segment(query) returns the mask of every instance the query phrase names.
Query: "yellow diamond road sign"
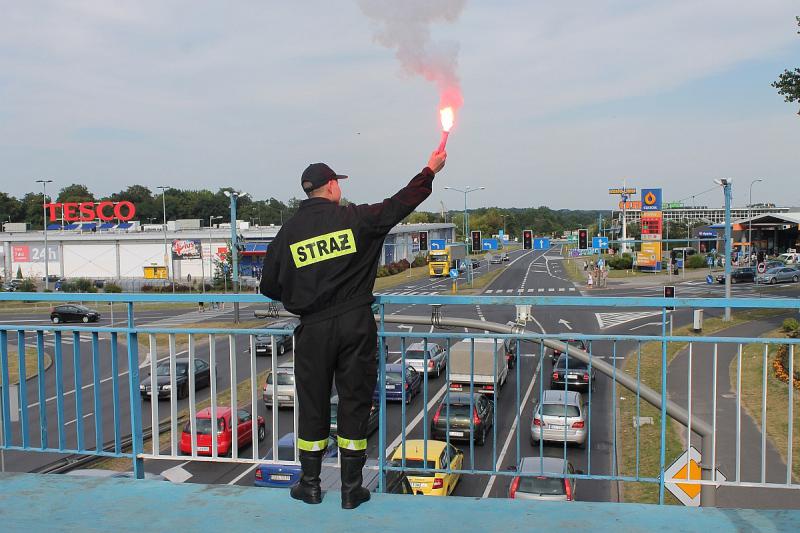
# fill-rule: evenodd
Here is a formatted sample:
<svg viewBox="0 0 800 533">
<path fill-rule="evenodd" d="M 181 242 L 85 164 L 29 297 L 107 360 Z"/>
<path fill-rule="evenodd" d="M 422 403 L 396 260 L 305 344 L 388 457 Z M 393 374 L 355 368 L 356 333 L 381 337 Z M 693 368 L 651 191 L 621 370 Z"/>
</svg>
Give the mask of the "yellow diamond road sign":
<svg viewBox="0 0 800 533">
<path fill-rule="evenodd" d="M 665 472 L 665 487 L 682 503 L 687 506 L 700 506 L 700 500 L 701 484 L 691 483 L 691 481 L 699 481 L 701 478 L 701 454 L 696 448 L 692 447 L 686 452 L 685 452 L 668 467 Z M 727 478 L 717 469 L 715 479 L 718 481 L 726 481 Z"/>
</svg>

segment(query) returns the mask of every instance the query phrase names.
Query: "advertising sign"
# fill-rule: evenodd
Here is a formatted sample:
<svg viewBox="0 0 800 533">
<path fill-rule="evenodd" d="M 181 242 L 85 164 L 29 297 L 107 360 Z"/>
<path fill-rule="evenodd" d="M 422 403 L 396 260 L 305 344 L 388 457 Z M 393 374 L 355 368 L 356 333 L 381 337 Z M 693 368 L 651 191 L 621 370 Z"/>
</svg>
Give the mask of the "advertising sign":
<svg viewBox="0 0 800 533">
<path fill-rule="evenodd" d="M 176 240 L 178 239 L 172 241 L 172 259 L 200 259 L 202 256 L 201 240 Z"/>
<path fill-rule="evenodd" d="M 643 242 L 641 246 L 642 251 L 637 254 L 637 265 L 640 267 L 655 267 L 661 260 L 661 246 L 660 242 Z"/>
<path fill-rule="evenodd" d="M 22 244 L 12 246 L 12 261 L 16 263 L 25 263 L 29 262 L 40 263 L 45 263 L 45 258 L 44 245 L 34 244 L 35 245 Z M 56 244 L 48 245 L 48 261 L 57 262 L 60 260 L 59 251 L 59 246 Z"/>
<path fill-rule="evenodd" d="M 618 203 L 618 207 L 621 211 L 622 209 L 629 210 L 640 210 L 642 205 L 640 201 L 621 201 Z"/>
<path fill-rule="evenodd" d="M 642 211 L 662 211 L 662 191 L 659 187 L 658 189 L 642 189 L 641 193 Z"/>
<path fill-rule="evenodd" d="M 636 194 L 637 189 L 633 187 L 629 187 L 625 188 L 609 188 L 609 194 L 616 195 L 623 195 Z"/>
<path fill-rule="evenodd" d="M 49 220 L 54 222 L 60 220 L 56 209 L 61 208 L 61 213 L 65 222 L 87 222 L 99 219 L 106 222 L 116 219 L 122 221 L 128 221 L 134 218 L 136 213 L 135 205 L 129 201 L 112 202 L 108 201 L 100 202 L 79 202 L 51 203 L 43 204 L 49 214 Z"/>
<path fill-rule="evenodd" d="M 662 218 L 660 210 L 659 212 L 650 212 L 646 214 L 643 213 L 641 219 L 641 228 L 642 240 L 647 240 L 646 235 L 662 235 Z"/>
</svg>

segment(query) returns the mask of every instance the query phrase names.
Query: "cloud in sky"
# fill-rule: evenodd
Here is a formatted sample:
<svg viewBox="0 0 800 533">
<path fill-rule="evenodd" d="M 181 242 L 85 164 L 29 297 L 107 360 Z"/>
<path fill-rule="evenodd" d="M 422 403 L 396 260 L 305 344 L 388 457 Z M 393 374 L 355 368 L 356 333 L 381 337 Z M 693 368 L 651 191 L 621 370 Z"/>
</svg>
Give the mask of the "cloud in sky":
<svg viewBox="0 0 800 533">
<path fill-rule="evenodd" d="M 375 43 L 373 23 L 354 2 L 254 2 L 227 4 L 205 1 L 152 1 L 120 3 L 86 0 L 79 2 L 22 2 L 5 9 L 0 21 L 0 152 L 2 189 L 18 196 L 34 188 L 34 179 L 49 176 L 59 187 L 80 181 L 102 195 L 135 183 L 213 189 L 231 184 L 257 197 L 300 197 L 297 176 L 309 162 L 324 161 L 352 177 L 344 195 L 355 201 L 376 201 L 393 192 L 421 167 L 438 141 L 437 91 L 427 81 L 405 75 L 391 51 Z M 465 103 L 448 145 L 450 159 L 424 209 L 437 210 L 439 200 L 456 209 L 462 199 L 440 188 L 445 185 L 485 185 L 487 189 L 470 197 L 471 205 L 611 208 L 606 189 L 625 177 L 638 186 L 662 186 L 670 200 L 709 188 L 701 184 L 721 175 L 733 176 L 736 200 L 747 201 L 736 185 L 763 176 L 758 199 L 800 204 L 783 193 L 796 183 L 797 119 L 792 106 L 783 103 L 768 83 L 799 56 L 800 44 L 794 29 L 795 2 L 778 0 L 736 4 L 721 0 L 656 2 L 608 0 L 564 5 L 540 1 L 468 2 L 455 23 L 432 25 L 433 39 L 460 43 L 459 68 Z"/>
</svg>

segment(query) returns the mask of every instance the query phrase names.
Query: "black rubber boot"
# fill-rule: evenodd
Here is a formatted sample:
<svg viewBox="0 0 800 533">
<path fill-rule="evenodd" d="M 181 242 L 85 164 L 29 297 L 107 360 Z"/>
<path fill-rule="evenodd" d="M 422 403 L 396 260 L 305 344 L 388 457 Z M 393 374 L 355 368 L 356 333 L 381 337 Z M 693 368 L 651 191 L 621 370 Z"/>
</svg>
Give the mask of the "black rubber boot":
<svg viewBox="0 0 800 533">
<path fill-rule="evenodd" d="M 366 451 L 356 451 L 340 448 L 339 451 L 341 458 L 341 485 L 342 509 L 354 509 L 370 499 L 370 491 L 362 486 L 363 479 L 362 470 L 366 461 Z"/>
<path fill-rule="evenodd" d="M 300 482 L 291 487 L 290 492 L 291 497 L 309 504 L 318 504 L 322 502 L 322 494 L 320 486 L 320 477 L 323 455 L 324 451 L 316 451 L 312 452 L 300 450 L 299 455 L 302 470 Z"/>
</svg>

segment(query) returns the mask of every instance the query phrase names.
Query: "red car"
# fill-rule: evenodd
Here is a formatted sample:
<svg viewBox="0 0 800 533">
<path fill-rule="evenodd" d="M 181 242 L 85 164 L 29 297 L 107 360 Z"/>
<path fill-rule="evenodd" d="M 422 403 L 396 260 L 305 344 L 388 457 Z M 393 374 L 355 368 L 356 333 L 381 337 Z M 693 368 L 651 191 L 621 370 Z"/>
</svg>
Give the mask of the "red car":
<svg viewBox="0 0 800 533">
<path fill-rule="evenodd" d="M 230 407 L 216 407 L 217 421 L 216 425 L 217 435 L 217 456 L 230 456 L 232 452 L 232 412 Z M 212 456 L 212 434 L 211 407 L 198 411 L 196 417 L 197 455 Z M 248 410 L 238 409 L 238 419 L 237 434 L 239 447 L 252 443 L 252 415 Z M 182 433 L 180 443 L 180 453 L 185 454 L 191 454 L 191 426 L 187 421 Z M 266 434 L 264 417 L 258 416 L 257 421 L 258 441 L 264 440 Z"/>
</svg>

